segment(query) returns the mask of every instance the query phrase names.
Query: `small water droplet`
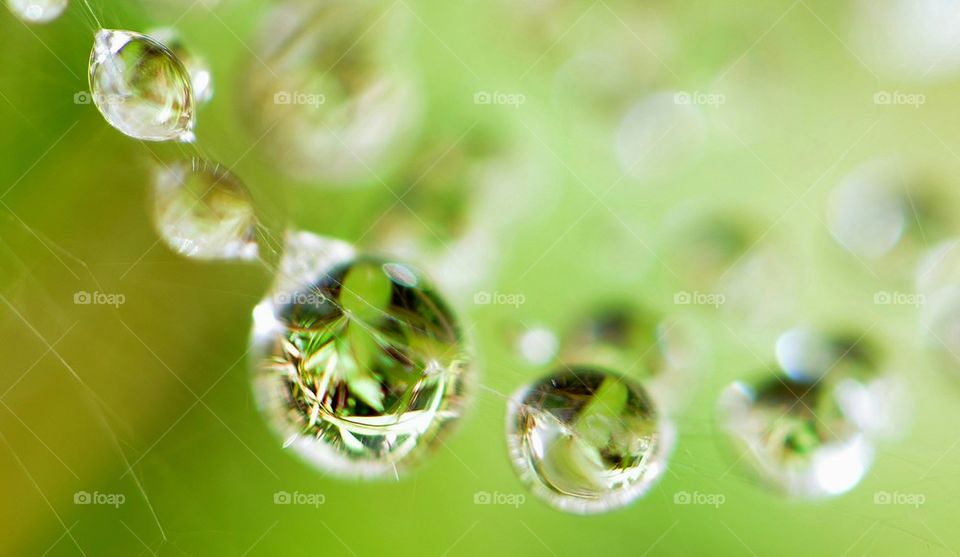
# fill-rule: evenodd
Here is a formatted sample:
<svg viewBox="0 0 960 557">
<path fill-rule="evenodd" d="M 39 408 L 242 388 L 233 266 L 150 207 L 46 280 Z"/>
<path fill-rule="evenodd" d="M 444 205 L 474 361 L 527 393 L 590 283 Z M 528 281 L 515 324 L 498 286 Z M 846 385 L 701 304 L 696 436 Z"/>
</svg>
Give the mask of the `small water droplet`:
<svg viewBox="0 0 960 557">
<path fill-rule="evenodd" d="M 8 0 L 8 5 L 12 12 L 26 22 L 31 23 L 46 23 L 57 19 L 64 11 L 68 4 L 67 0 Z"/>
<path fill-rule="evenodd" d="M 672 427 L 656 413 L 654 404 L 642 386 L 628 379 L 597 368 L 580 366 L 556 372 L 520 389 L 512 398 L 508 406 L 507 423 L 507 439 L 514 465 L 521 478 L 537 496 L 558 509 L 581 514 L 603 512 L 623 506 L 643 495 L 664 472 L 673 440 Z"/>
<path fill-rule="evenodd" d="M 700 108 L 691 104 L 677 103 L 674 92 L 668 91 L 653 94 L 635 103 L 628 111 L 621 121 L 615 137 L 614 150 L 623 172 L 639 180 L 645 180 L 671 174 L 698 155 L 706 136 L 706 123 Z"/>
<path fill-rule="evenodd" d="M 813 499 L 840 495 L 854 488 L 866 474 L 873 460 L 874 448 L 851 414 L 847 398 L 841 397 L 839 385 L 855 385 L 841 375 L 821 380 L 796 379 L 785 374 L 753 382 L 737 381 L 722 393 L 719 402 L 721 424 L 738 450 L 737 460 L 751 467 L 763 480 L 791 496 Z"/>
<path fill-rule="evenodd" d="M 447 305 L 421 276 L 409 281 L 412 269 L 385 261 L 356 255 L 350 245 L 304 233 L 290 235 L 275 288 L 254 310 L 254 350 L 258 364 L 254 372 L 254 389 L 259 405 L 279 435 L 300 455 L 325 471 L 347 476 L 390 476 L 409 467 L 434 447 L 462 413 L 469 362 L 461 329 Z"/>
<path fill-rule="evenodd" d="M 195 109 L 190 75 L 180 60 L 163 44 L 145 35 L 129 31 L 100 29 L 97 33 L 90 60 L 89 79 L 94 102 L 108 123 L 125 134 L 136 139 L 152 141 L 178 141 L 189 142 L 194 140 Z"/>
<path fill-rule="evenodd" d="M 415 137 L 420 123 L 422 97 L 412 73 L 403 68 L 404 47 L 411 13 L 397 4 L 337 0 L 324 2 L 295 0 L 277 4 L 264 19 L 262 36 L 255 47 L 256 55 L 250 62 L 248 86 L 243 89 L 255 134 L 269 134 L 263 143 L 290 176 L 329 186 L 352 186 L 378 182 L 378 177 L 392 171 Z"/>
<path fill-rule="evenodd" d="M 218 164 L 197 159 L 157 165 L 153 180 L 154 202 L 154 220 L 160 236 L 171 249 L 187 257 L 206 260 L 225 259 L 254 260 L 259 252 L 256 237 L 257 219 L 249 192 L 236 176 Z"/>
<path fill-rule="evenodd" d="M 909 258 L 909 266 L 915 264 L 914 258 L 920 250 L 957 231 L 952 215 L 958 203 L 949 190 L 934 178 L 895 159 L 879 159 L 863 165 L 845 177 L 830 194 L 827 223 L 837 242 L 858 257 L 867 260 L 886 260 L 892 267 L 901 268 L 905 262 L 904 257 Z"/>
</svg>

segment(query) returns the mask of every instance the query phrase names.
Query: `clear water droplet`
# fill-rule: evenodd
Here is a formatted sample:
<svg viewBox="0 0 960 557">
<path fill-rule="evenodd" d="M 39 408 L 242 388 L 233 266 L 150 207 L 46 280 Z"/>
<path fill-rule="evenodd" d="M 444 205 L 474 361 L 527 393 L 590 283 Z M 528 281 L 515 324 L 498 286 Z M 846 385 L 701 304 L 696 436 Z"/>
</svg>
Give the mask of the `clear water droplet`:
<svg viewBox="0 0 960 557">
<path fill-rule="evenodd" d="M 136 139 L 151 141 L 178 141 L 189 142 L 194 140 L 195 109 L 190 75 L 180 60 L 163 44 L 145 35 L 129 31 L 100 29 L 97 33 L 90 60 L 89 81 L 94 102 L 108 123 L 125 134 Z"/>
<path fill-rule="evenodd" d="M 198 106 L 208 103 L 213 98 L 214 90 L 211 72 L 208 63 L 202 58 L 192 53 L 186 46 L 180 34 L 176 29 L 169 27 L 150 29 L 146 34 L 166 46 L 182 63 L 190 76 L 194 103 Z"/>
<path fill-rule="evenodd" d="M 347 476 L 392 476 L 413 464 L 437 445 L 463 411 L 469 363 L 461 328 L 441 297 L 409 267 L 357 255 L 350 245 L 304 233 L 290 235 L 274 289 L 254 310 L 254 388 L 259 405 L 279 435 L 296 452 L 325 471 Z"/>
<path fill-rule="evenodd" d="M 46 23 L 57 19 L 64 11 L 68 4 L 68 0 L 8 0 L 7 4 L 12 12 L 25 22 L 32 23 Z"/>
<path fill-rule="evenodd" d="M 196 159 L 158 165 L 153 176 L 154 208 L 154 220 L 160 236 L 171 249 L 187 257 L 206 260 L 226 259 L 253 260 L 258 257 L 257 220 L 250 194 L 238 178 L 226 169 L 215 163 Z"/>
<path fill-rule="evenodd" d="M 603 512 L 623 506 L 643 495 L 664 472 L 673 442 L 673 428 L 657 414 L 653 402 L 642 386 L 631 380 L 597 368 L 579 366 L 556 372 L 520 389 L 509 401 L 507 419 L 507 439 L 514 465 L 521 478 L 537 496 L 558 509 L 581 514 Z"/>
<path fill-rule="evenodd" d="M 738 452 L 737 461 L 746 463 L 766 482 L 791 496 L 814 499 L 840 495 L 854 488 L 866 474 L 872 464 L 874 449 L 868 438 L 851 415 L 850 395 L 842 396 L 843 388 L 855 388 L 858 384 L 840 375 L 814 381 L 778 375 L 754 382 L 737 381 L 722 392 L 719 402 L 721 424 Z"/>
<path fill-rule="evenodd" d="M 248 86 L 244 90 L 255 134 L 269 134 L 264 143 L 284 171 L 294 177 L 331 186 L 348 186 L 379 183 L 378 177 L 392 171 L 415 137 L 420 123 L 422 97 L 412 73 L 403 68 L 404 48 L 397 46 L 408 43 L 406 29 L 410 23 L 410 12 L 401 5 L 378 2 L 337 0 L 322 2 L 295 0 L 278 4 L 265 19 L 261 39 L 255 48 L 257 56 L 250 61 Z"/>
</svg>

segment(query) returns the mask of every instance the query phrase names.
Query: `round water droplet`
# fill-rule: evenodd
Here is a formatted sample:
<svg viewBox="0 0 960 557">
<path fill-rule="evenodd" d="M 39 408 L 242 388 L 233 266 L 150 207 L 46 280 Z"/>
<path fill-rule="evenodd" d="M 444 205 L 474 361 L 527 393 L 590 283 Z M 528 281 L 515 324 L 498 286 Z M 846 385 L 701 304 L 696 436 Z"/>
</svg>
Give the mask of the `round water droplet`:
<svg viewBox="0 0 960 557">
<path fill-rule="evenodd" d="M 877 371 L 876 349 L 871 346 L 869 340 L 852 333 L 825 333 L 808 328 L 795 328 L 781 334 L 776 343 L 776 355 L 779 366 L 788 376 L 799 381 L 816 381 L 828 374 L 846 373 L 859 378 Z"/>
<path fill-rule="evenodd" d="M 281 437 L 300 455 L 326 471 L 349 476 L 377 476 L 398 474 L 426 454 L 462 413 L 469 362 L 460 326 L 443 300 L 422 277 L 412 278 L 414 271 L 408 267 L 357 255 L 349 245 L 300 232 L 290 236 L 274 289 L 254 310 L 254 346 L 257 365 L 254 374 L 254 387 L 259 405 Z"/>
<path fill-rule="evenodd" d="M 650 179 L 671 173 L 697 155 L 706 137 L 706 125 L 700 108 L 692 104 L 677 102 L 676 92 L 668 91 L 651 95 L 634 104 L 621 121 L 615 139 L 615 152 L 623 172 L 640 180 Z"/>
<path fill-rule="evenodd" d="M 874 260 L 894 255 L 894 251 L 914 258 L 917 251 L 931 242 L 940 240 L 956 229 L 952 215 L 956 202 L 947 190 L 928 178 L 906 168 L 896 160 L 877 160 L 861 166 L 845 178 L 832 192 L 829 201 L 828 220 L 829 228 L 838 242 L 859 257 L 869 260 Z"/>
<path fill-rule="evenodd" d="M 960 285 L 960 238 L 955 237 L 943 241 L 924 253 L 916 269 L 914 284 L 918 293 L 925 295 L 930 295 L 943 288 L 953 286 Z"/>
<path fill-rule="evenodd" d="M 515 340 L 515 348 L 523 360 L 532 365 L 546 365 L 555 359 L 559 351 L 559 340 L 552 330 L 544 327 L 535 327 L 521 332 Z"/>
<path fill-rule="evenodd" d="M 194 140 L 195 109 L 190 75 L 180 60 L 163 44 L 145 35 L 128 31 L 103 29 L 97 32 L 90 60 L 89 81 L 94 102 L 108 123 L 125 134 L 136 139 L 152 141 L 165 141 L 174 140 L 188 142 Z"/>
<path fill-rule="evenodd" d="M 206 260 L 225 259 L 253 260 L 258 257 L 257 220 L 250 194 L 237 177 L 219 165 L 196 159 L 191 161 L 180 161 L 167 165 L 158 165 L 154 174 L 154 220 L 160 236 L 171 249 L 187 257 Z"/>
<path fill-rule="evenodd" d="M 68 4 L 68 0 L 8 0 L 7 3 L 12 12 L 24 21 L 30 23 L 46 23 L 58 18 L 64 11 Z"/>
<path fill-rule="evenodd" d="M 567 364 L 589 364 L 622 371 L 627 375 L 641 377 L 660 407 L 671 413 L 682 406 L 692 391 L 699 364 L 694 332 L 688 321 L 655 315 L 624 302 L 598 307 L 577 319 L 563 338 L 560 359 Z"/>
<path fill-rule="evenodd" d="M 558 509 L 582 514 L 602 512 L 624 506 L 644 494 L 663 473 L 673 440 L 672 426 L 658 416 L 653 402 L 641 385 L 631 380 L 597 368 L 579 366 L 557 372 L 520 389 L 509 401 L 507 419 L 507 438 L 513 462 L 521 478 L 537 496 Z"/>
<path fill-rule="evenodd" d="M 277 5 L 264 21 L 263 36 L 256 48 L 257 56 L 250 61 L 249 84 L 245 91 L 254 130 L 258 134 L 269 134 L 264 143 L 286 172 L 295 177 L 327 185 L 352 185 L 379 182 L 378 176 L 392 170 L 420 125 L 421 95 L 412 74 L 401 67 L 407 27 L 411 13 L 401 5 L 370 1 L 336 0 L 321 2 L 294 0 Z"/>
<path fill-rule="evenodd" d="M 800 380 L 787 376 L 777 376 L 756 382 L 738 381 L 727 388 L 720 397 L 719 406 L 721 424 L 736 446 L 738 462 L 745 462 L 757 472 L 762 479 L 789 495 L 804 498 L 821 498 L 839 495 L 853 489 L 866 474 L 873 460 L 874 448 L 851 414 L 849 391 L 841 397 L 842 388 L 853 388 L 857 385 L 839 375 L 835 379 L 831 376 L 818 381 Z"/>
<path fill-rule="evenodd" d="M 940 79 L 956 76 L 960 68 L 960 15 L 955 0 L 859 0 L 853 3 L 854 13 L 850 45 L 872 70 L 886 77 L 902 80 L 927 80 Z"/>
<path fill-rule="evenodd" d="M 188 50 L 179 33 L 173 28 L 165 27 L 148 30 L 147 35 L 163 44 L 182 62 L 190 77 L 194 102 L 197 106 L 205 104 L 212 99 L 214 92 L 212 77 L 209 66 L 204 59 L 192 53 Z"/>
</svg>

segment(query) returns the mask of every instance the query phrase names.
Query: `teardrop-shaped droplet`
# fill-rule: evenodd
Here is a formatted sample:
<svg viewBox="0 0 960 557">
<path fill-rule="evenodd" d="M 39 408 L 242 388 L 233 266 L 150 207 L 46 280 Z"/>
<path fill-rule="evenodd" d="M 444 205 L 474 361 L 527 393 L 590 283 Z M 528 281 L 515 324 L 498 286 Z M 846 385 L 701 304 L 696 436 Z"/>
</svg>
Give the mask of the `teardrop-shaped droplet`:
<svg viewBox="0 0 960 557">
<path fill-rule="evenodd" d="M 256 55 L 250 61 L 248 86 L 244 88 L 252 127 L 257 135 L 268 134 L 263 144 L 281 164 L 279 168 L 294 177 L 328 185 L 351 185 L 379 183 L 378 178 L 393 169 L 411 144 L 420 123 L 422 96 L 411 72 L 403 68 L 406 31 L 411 22 L 410 12 L 400 5 L 374 1 L 336 0 L 317 2 L 310 0 L 295 0 L 277 4 L 265 19 L 262 37 L 255 47 Z"/>
<path fill-rule="evenodd" d="M 507 439 L 514 465 L 521 478 L 537 496 L 558 509 L 581 514 L 604 512 L 623 506 L 643 495 L 664 472 L 673 440 L 673 428 L 658 415 L 653 402 L 642 386 L 628 379 L 597 368 L 578 366 L 556 372 L 520 389 L 509 402 L 507 417 Z"/>
<path fill-rule="evenodd" d="M 257 219 L 249 192 L 236 176 L 220 165 L 197 159 L 158 165 L 154 174 L 154 218 L 159 235 L 171 249 L 187 257 L 206 260 L 227 259 L 252 260 L 257 258 L 259 250 L 256 237 Z"/>
<path fill-rule="evenodd" d="M 136 139 L 152 141 L 167 141 L 174 140 L 188 142 L 194 140 L 195 109 L 190 75 L 180 60 L 163 44 L 145 35 L 129 31 L 101 29 L 96 35 L 94 47 L 91 54 L 89 73 L 90 86 L 94 102 L 108 123 L 125 134 Z"/>
<path fill-rule="evenodd" d="M 746 463 L 766 482 L 791 496 L 803 498 L 820 498 L 840 495 L 854 488 L 866 474 L 873 460 L 874 449 L 868 438 L 851 415 L 854 409 L 848 403 L 851 395 L 841 396 L 844 388 L 858 385 L 840 376 L 816 380 L 796 379 L 784 374 L 754 382 L 736 381 L 722 393 L 719 403 L 721 424 L 737 449 L 736 461 Z"/>
<path fill-rule="evenodd" d="M 24 21 L 30 23 L 47 23 L 59 17 L 64 11 L 68 4 L 68 0 L 8 0 L 8 5 L 12 12 Z"/>
<path fill-rule="evenodd" d="M 350 245 L 304 233 L 290 234 L 274 289 L 254 310 L 254 389 L 260 407 L 286 445 L 323 470 L 345 476 L 377 476 L 398 474 L 428 453 L 462 413 L 469 362 L 461 329 L 445 302 L 417 272 L 403 264 L 355 255 Z"/>
<path fill-rule="evenodd" d="M 169 27 L 150 29 L 147 35 L 166 46 L 183 64 L 190 76 L 194 103 L 198 106 L 205 104 L 212 99 L 214 92 L 212 76 L 209 66 L 205 60 L 188 49 L 182 39 L 181 35 L 176 29 Z"/>
</svg>

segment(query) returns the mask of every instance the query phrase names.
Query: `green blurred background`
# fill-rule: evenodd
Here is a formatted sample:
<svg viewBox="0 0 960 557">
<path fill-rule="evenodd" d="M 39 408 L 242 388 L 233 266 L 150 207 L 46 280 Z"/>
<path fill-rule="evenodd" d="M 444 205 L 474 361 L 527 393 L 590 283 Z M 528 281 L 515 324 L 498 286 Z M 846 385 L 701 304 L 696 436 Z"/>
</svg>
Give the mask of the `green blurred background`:
<svg viewBox="0 0 960 557">
<path fill-rule="evenodd" d="M 410 12 L 410 66 L 426 93 L 422 129 L 407 145 L 416 150 L 426 136 L 456 138 L 475 125 L 521 149 L 539 169 L 544 185 L 510 184 L 515 201 L 533 207 L 496 246 L 496 271 L 483 277 L 475 291 L 523 294 L 523 305 L 477 305 L 470 291 L 451 299 L 473 338 L 481 387 L 458 431 L 421 469 L 398 482 L 359 483 L 328 478 L 283 451 L 253 405 L 245 357 L 253 307 L 269 286 L 269 274 L 254 265 L 205 264 L 182 259 L 160 244 L 150 222 L 148 173 L 151 154 L 190 156 L 188 147 L 144 145 L 109 128 L 93 106 L 74 103 L 74 94 L 87 90 L 86 69 L 95 24 L 76 0 L 60 20 L 28 28 L 7 11 L 0 12 L 0 404 L 1 554 L 8 555 L 558 555 L 749 555 L 955 554 L 960 545 L 955 523 L 960 462 L 956 382 L 919 338 L 915 307 L 873 303 L 877 291 L 908 291 L 911 269 L 860 262 L 837 246 L 825 224 L 828 193 L 844 175 L 876 157 L 898 156 L 929 169 L 951 189 L 960 166 L 960 124 L 954 110 L 960 79 L 891 77 L 852 44 L 864 5 L 849 1 L 701 2 L 434 2 L 402 0 L 389 9 Z M 519 506 L 474 504 L 475 493 L 525 494 L 506 457 L 503 396 L 546 370 L 525 364 L 511 348 L 509 331 L 534 323 L 563 328 L 587 305 L 613 299 L 691 315 L 702 332 L 703 365 L 689 407 L 675 416 L 680 439 L 663 480 L 642 501 L 591 518 L 562 514 L 529 497 Z M 869 330 L 914 399 L 910 433 L 901 441 L 881 446 L 873 470 L 855 490 L 837 499 L 816 503 L 791 502 L 760 486 L 732 459 L 714 425 L 715 398 L 726 383 L 767 368 L 777 332 L 798 325 L 838 324 Z M 389 172 L 362 188 L 340 189 L 284 178 L 246 123 L 242 99 L 249 71 L 258 71 L 251 52 L 269 2 L 225 0 L 221 4 L 91 0 L 104 26 L 135 30 L 174 23 L 189 46 L 211 64 L 217 94 L 199 114 L 198 143 L 205 154 L 241 175 L 271 222 L 369 244 L 368 230 L 404 189 L 404 171 Z M 755 308 L 777 308 L 760 325 L 732 311 L 674 305 L 674 295 L 685 286 L 668 266 L 672 236 L 667 216 L 689 205 L 748 215 L 762 223 L 763 243 L 782 259 L 787 282 L 753 292 Z M 702 105 L 696 153 L 643 180 L 625 177 L 612 148 L 622 99 L 641 99 L 662 90 L 724 95 L 721 106 Z M 627 61 L 613 82 L 628 84 L 608 97 L 596 94 L 591 73 L 563 78 L 565 63 L 587 48 L 611 49 Z M 73 304 L 76 292 L 122 293 L 126 302 L 118 307 Z M 523 94 L 518 107 L 474 103 L 480 90 Z M 876 104 L 873 96 L 881 91 L 923 94 L 920 106 Z M 277 492 L 324 495 L 322 506 L 273 504 Z M 79 493 L 123 494 L 123 505 L 77 505 L 74 497 Z M 879 492 L 924 495 L 920 506 L 874 504 Z M 719 506 L 674 504 L 680 492 L 724 495 Z M 930 2 L 954 17 L 956 2 Z"/>
</svg>

